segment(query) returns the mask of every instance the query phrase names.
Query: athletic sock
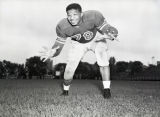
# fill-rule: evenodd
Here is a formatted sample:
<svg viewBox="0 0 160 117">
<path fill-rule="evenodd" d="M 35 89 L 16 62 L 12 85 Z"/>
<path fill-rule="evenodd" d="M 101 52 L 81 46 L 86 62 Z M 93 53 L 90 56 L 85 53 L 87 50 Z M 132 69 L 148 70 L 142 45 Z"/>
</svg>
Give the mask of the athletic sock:
<svg viewBox="0 0 160 117">
<path fill-rule="evenodd" d="M 73 79 L 65 80 L 64 78 L 63 85 L 63 89 L 68 91 L 70 87 L 72 80 Z"/>
<path fill-rule="evenodd" d="M 67 91 L 69 91 L 70 85 L 67 86 L 63 84 L 63 89 Z"/>
<path fill-rule="evenodd" d="M 110 87 L 111 81 L 102 81 L 103 83 L 104 90 L 105 89 L 109 88 L 110 90 Z"/>
</svg>

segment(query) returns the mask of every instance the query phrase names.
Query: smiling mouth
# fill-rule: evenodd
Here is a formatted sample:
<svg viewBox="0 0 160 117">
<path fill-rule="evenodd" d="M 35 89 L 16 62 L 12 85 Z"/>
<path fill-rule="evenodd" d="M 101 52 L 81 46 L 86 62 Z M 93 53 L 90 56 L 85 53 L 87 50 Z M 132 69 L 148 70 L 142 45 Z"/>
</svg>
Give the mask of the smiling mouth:
<svg viewBox="0 0 160 117">
<path fill-rule="evenodd" d="M 77 23 L 73 21 L 69 22 L 73 25 L 76 25 Z"/>
<path fill-rule="evenodd" d="M 75 23 L 75 21 L 70 21 L 71 23 Z"/>
</svg>

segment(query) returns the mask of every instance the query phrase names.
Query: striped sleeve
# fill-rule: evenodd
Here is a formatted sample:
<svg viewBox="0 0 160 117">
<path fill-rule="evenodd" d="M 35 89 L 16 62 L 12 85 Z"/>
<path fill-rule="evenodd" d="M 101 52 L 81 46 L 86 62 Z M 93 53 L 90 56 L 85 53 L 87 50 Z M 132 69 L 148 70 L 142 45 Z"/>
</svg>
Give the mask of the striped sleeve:
<svg viewBox="0 0 160 117">
<path fill-rule="evenodd" d="M 114 27 L 107 23 L 107 22 L 103 16 L 102 14 L 98 13 L 97 12 L 96 17 L 97 21 L 96 19 L 97 23 L 96 21 L 97 26 L 97 30 L 101 31 L 101 32 L 106 34 L 110 33 L 115 35 L 116 37 L 118 34 L 118 30 Z"/>
<path fill-rule="evenodd" d="M 107 23 L 104 17 L 99 11 L 95 11 L 95 19 L 94 17 L 95 22 L 95 26 L 99 29 L 101 29 L 101 27 L 105 26 Z"/>
<path fill-rule="evenodd" d="M 59 43 L 64 44 L 66 41 L 67 37 L 63 31 L 60 25 L 57 25 L 56 30 L 57 37 L 56 41 Z"/>
<path fill-rule="evenodd" d="M 96 28 L 101 29 L 102 29 L 106 26 L 108 25 L 106 20 L 105 19 L 101 25 Z"/>
<path fill-rule="evenodd" d="M 64 44 L 66 42 L 66 38 L 64 38 L 57 36 L 56 42 L 57 41 L 59 43 Z"/>
</svg>

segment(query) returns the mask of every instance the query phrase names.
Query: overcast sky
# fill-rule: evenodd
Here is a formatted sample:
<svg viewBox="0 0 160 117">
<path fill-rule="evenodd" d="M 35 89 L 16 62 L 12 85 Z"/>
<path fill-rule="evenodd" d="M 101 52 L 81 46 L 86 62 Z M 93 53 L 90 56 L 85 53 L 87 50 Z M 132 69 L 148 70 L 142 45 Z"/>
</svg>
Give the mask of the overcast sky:
<svg viewBox="0 0 160 117">
<path fill-rule="evenodd" d="M 73 2 L 77 2 L 81 4 L 83 11 L 90 10 L 99 10 L 104 16 L 108 22 L 110 24 L 116 27 L 119 31 L 119 38 L 120 42 L 109 42 L 109 56 L 114 56 L 117 61 L 134 61 L 136 60 L 141 61 L 145 64 L 151 63 L 151 59 L 154 55 L 155 61 L 160 60 L 160 2 L 157 0 L 1 0 L 0 3 L 0 60 L 7 60 L 18 63 L 25 63 L 26 59 L 30 57 L 35 56 L 41 49 L 42 51 L 42 46 L 46 46 L 50 47 L 53 45 L 56 38 L 55 28 L 57 23 L 63 18 L 66 17 L 65 9 L 67 5 Z M 56 62 L 66 62 L 66 56 L 68 45 L 68 41 L 60 56 L 56 58 Z M 90 51 L 85 57 L 83 61 L 87 61 L 91 63 L 95 63 L 95 57 Z"/>
</svg>

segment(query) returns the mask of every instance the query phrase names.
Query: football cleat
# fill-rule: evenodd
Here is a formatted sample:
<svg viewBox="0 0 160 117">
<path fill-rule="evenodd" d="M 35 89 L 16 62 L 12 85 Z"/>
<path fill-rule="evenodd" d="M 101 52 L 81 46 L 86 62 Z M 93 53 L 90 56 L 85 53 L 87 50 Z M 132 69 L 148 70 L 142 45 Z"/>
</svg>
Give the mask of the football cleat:
<svg viewBox="0 0 160 117">
<path fill-rule="evenodd" d="M 109 88 L 105 89 L 103 91 L 103 96 L 106 100 L 107 99 L 111 98 L 111 93 Z"/>
<path fill-rule="evenodd" d="M 66 96 L 70 95 L 69 94 L 68 92 L 70 91 L 64 90 L 63 91 L 61 95 Z"/>
</svg>

